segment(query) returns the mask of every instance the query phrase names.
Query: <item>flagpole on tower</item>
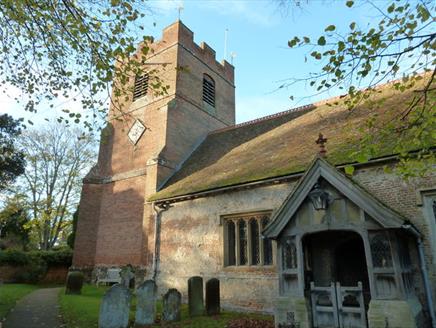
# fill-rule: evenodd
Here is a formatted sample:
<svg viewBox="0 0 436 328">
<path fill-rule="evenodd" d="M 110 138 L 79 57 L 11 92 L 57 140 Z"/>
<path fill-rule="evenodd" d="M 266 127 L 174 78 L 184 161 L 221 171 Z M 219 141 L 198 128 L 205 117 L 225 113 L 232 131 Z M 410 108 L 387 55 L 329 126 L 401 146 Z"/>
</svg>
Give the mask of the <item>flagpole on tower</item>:
<svg viewBox="0 0 436 328">
<path fill-rule="evenodd" d="M 227 46 L 228 32 L 228 28 L 225 29 L 224 44 L 224 60 L 227 60 Z"/>
<path fill-rule="evenodd" d="M 184 9 L 184 5 L 182 0 L 179 4 L 178 8 L 177 6 L 178 14 L 178 19 L 180 22 L 181 18 L 181 14 Z"/>
</svg>

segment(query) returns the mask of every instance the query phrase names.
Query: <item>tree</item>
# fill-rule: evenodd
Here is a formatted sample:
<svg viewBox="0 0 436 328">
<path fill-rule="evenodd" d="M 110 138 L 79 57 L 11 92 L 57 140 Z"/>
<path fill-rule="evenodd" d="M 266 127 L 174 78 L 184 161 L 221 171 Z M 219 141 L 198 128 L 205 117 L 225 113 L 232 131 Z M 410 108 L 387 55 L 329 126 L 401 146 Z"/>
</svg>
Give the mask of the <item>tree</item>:
<svg viewBox="0 0 436 328">
<path fill-rule="evenodd" d="M 24 153 L 17 148 L 17 138 L 21 135 L 20 121 L 13 119 L 10 115 L 4 114 L 0 116 L 0 191 L 1 191 L 7 188 L 9 184 L 13 183 L 17 177 L 23 173 L 25 164 Z"/>
<path fill-rule="evenodd" d="M 78 130 L 69 130 L 59 124 L 51 124 L 42 129 L 24 131 L 21 144 L 26 153 L 27 167 L 17 186 L 16 191 L 25 195 L 24 201 L 30 212 L 32 232 L 36 236 L 40 249 L 50 249 L 57 245 L 59 239 L 71 225 L 71 215 L 78 203 L 81 189 L 81 180 L 89 170 L 95 159 L 95 150 L 94 143 L 91 137 L 86 137 Z"/>
<path fill-rule="evenodd" d="M 30 241 L 29 216 L 27 210 L 22 204 L 19 196 L 15 196 L 6 200 L 6 204 L 0 212 L 0 249 L 13 248 L 26 249 Z"/>
<path fill-rule="evenodd" d="M 144 70 L 144 61 L 149 49 L 150 37 L 142 36 L 143 28 L 141 21 L 149 10 L 144 0 L 82 0 L 78 1 L 66 0 L 42 1 L 6 0 L 0 2 L 0 82 L 7 88 L 11 86 L 18 88 L 23 92 L 23 97 L 17 98 L 18 102 L 23 102 L 27 111 L 35 112 L 40 104 L 54 106 L 55 99 L 80 101 L 83 109 L 91 109 L 91 113 L 86 116 L 85 124 L 90 128 L 93 120 L 107 109 L 106 101 L 109 96 L 109 86 L 116 75 L 117 79 L 113 85 L 111 101 L 116 102 L 130 91 L 128 81 Z M 150 74 L 150 88 L 158 92 L 166 92 L 166 86 L 162 85 L 157 74 Z M 68 116 L 67 121 L 79 122 L 82 118 L 82 114 L 64 109 Z M 139 41 L 143 41 L 138 54 L 134 56 Z M 137 32 L 141 32 L 141 37 L 136 37 Z"/>
<path fill-rule="evenodd" d="M 303 47 L 310 47 L 310 58 L 321 63 L 321 70 L 302 78 L 291 78 L 281 87 L 287 87 L 300 82 L 307 83 L 316 90 L 317 94 L 334 89 L 344 90 L 349 95 L 342 100 L 350 111 L 363 103 L 377 110 L 382 100 L 371 102 L 380 91 L 378 84 L 391 80 L 393 88 L 400 92 L 411 92 L 413 95 L 408 102 L 401 105 L 392 121 L 388 123 L 370 119 L 368 120 L 366 137 L 361 141 L 361 150 L 354 153 L 354 158 L 360 162 L 366 162 L 378 152 L 379 140 L 394 135 L 396 140 L 394 149 L 400 156 L 399 173 L 407 177 L 425 174 L 436 162 L 434 150 L 436 136 L 436 114 L 435 110 L 436 42 L 435 22 L 436 2 L 429 0 L 422 0 L 417 2 L 401 1 L 393 1 L 389 3 L 375 3 L 368 1 L 359 4 L 370 6 L 380 14 L 379 20 L 365 28 L 361 28 L 354 22 L 349 23 L 349 32 L 344 35 L 338 33 L 334 24 L 326 26 L 323 34 L 313 40 L 306 36 L 294 36 L 288 43 L 290 48 Z M 355 5 L 353 1 L 349 0 L 344 4 L 351 9 Z M 281 4 L 287 5 L 295 1 L 285 0 Z M 385 8 L 377 6 L 386 4 Z M 353 168 L 349 167 L 350 174 Z"/>
</svg>

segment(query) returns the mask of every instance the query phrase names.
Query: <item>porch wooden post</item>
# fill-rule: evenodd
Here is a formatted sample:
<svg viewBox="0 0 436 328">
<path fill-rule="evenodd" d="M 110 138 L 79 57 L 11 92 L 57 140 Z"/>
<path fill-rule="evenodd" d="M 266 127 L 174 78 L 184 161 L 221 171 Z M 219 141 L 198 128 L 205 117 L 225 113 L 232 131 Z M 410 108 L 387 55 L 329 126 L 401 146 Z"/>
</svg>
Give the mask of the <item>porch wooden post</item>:
<svg viewBox="0 0 436 328">
<path fill-rule="evenodd" d="M 373 266 L 372 255 L 370 246 L 369 237 L 368 233 L 366 229 L 363 229 L 362 233 L 362 237 L 363 241 L 366 260 L 367 266 L 367 271 L 369 283 L 371 298 L 376 298 L 376 293 L 374 275 Z"/>
<path fill-rule="evenodd" d="M 302 244 L 302 239 L 300 234 L 299 234 L 295 236 L 295 241 L 297 252 L 297 266 L 298 274 L 297 272 L 298 282 L 298 286 L 299 292 L 298 290 L 300 296 L 304 296 L 304 283 L 305 285 L 304 278 L 304 256 Z"/>
</svg>

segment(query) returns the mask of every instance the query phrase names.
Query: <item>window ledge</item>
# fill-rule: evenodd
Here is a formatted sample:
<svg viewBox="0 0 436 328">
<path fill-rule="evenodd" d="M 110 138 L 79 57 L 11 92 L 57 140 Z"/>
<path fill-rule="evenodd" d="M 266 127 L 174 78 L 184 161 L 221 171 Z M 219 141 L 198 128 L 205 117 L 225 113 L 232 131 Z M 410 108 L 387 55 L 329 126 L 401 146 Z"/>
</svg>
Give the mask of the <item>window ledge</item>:
<svg viewBox="0 0 436 328">
<path fill-rule="evenodd" d="M 252 265 L 244 265 L 240 266 L 226 266 L 222 268 L 223 271 L 228 272 L 236 272 L 257 273 L 264 273 L 262 274 L 268 273 L 272 273 L 277 274 L 277 269 L 275 265 L 256 266 Z"/>
</svg>

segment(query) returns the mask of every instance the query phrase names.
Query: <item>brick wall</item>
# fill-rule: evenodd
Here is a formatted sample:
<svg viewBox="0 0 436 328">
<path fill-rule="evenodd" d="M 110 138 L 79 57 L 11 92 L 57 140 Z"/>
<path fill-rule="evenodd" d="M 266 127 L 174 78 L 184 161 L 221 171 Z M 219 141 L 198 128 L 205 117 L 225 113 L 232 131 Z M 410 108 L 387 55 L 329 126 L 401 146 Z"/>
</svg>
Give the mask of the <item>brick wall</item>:
<svg viewBox="0 0 436 328">
<path fill-rule="evenodd" d="M 179 21 L 164 29 L 162 39 L 151 44 L 147 60 L 146 68 L 157 70 L 157 74 L 164 84 L 170 86 L 166 95 L 158 95 L 150 91 L 145 97 L 132 101 L 132 95 L 124 95 L 120 98 L 114 97 L 116 105 L 111 106 L 109 113 L 109 123 L 102 135 L 98 163 L 85 180 L 82 193 L 73 266 L 78 268 L 83 267 L 129 264 L 143 266 L 148 263 L 149 235 L 154 231 L 149 219 L 150 209 L 143 210 L 145 199 L 156 191 L 157 187 L 169 177 L 180 163 L 185 159 L 205 136 L 209 132 L 234 123 L 234 104 L 233 67 L 226 62 L 218 63 L 215 58 L 215 51 L 205 44 L 198 45 L 193 42 L 193 33 Z M 211 114 L 204 110 L 202 100 L 202 80 L 204 72 L 215 78 L 217 111 Z M 127 135 L 135 120 L 140 120 L 147 128 L 136 145 L 132 144 Z M 139 53 L 143 45 L 139 45 Z M 133 76 L 130 83 L 134 83 Z"/>
</svg>

